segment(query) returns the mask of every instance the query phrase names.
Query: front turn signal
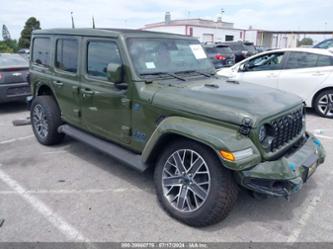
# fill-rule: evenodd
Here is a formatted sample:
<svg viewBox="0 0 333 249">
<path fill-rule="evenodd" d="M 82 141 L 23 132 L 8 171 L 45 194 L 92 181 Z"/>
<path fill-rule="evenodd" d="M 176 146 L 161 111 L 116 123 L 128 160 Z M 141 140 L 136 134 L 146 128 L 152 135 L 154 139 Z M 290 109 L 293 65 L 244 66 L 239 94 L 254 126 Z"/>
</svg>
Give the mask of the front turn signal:
<svg viewBox="0 0 333 249">
<path fill-rule="evenodd" d="M 220 153 L 223 158 L 229 161 L 235 161 L 236 158 L 235 157 L 233 153 L 227 151 L 221 150 Z"/>
</svg>

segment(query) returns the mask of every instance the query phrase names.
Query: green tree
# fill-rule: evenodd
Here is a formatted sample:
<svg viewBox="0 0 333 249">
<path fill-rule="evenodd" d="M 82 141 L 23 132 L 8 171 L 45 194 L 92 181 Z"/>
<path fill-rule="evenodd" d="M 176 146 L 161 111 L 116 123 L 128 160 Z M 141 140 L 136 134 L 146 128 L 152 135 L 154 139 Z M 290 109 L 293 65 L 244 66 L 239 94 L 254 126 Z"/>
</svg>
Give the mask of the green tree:
<svg viewBox="0 0 333 249">
<path fill-rule="evenodd" d="M 28 48 L 30 47 L 30 43 L 31 35 L 32 31 L 37 29 L 41 29 L 40 26 L 40 22 L 34 17 L 30 17 L 26 22 L 24 27 L 21 33 L 21 36 L 19 40 L 18 47 L 21 48 Z"/>
<path fill-rule="evenodd" d="M 0 53 L 12 53 L 15 51 L 9 46 L 8 45 L 5 41 L 0 41 Z"/>
<path fill-rule="evenodd" d="M 18 48 L 17 43 L 17 41 L 15 40 L 8 40 L 4 41 L 0 41 L 0 52 L 3 53 L 11 53 L 16 52 Z"/>
<path fill-rule="evenodd" d="M 311 46 L 313 45 L 313 41 L 312 38 L 308 38 L 304 37 L 302 40 L 298 41 L 298 46 Z"/>
</svg>

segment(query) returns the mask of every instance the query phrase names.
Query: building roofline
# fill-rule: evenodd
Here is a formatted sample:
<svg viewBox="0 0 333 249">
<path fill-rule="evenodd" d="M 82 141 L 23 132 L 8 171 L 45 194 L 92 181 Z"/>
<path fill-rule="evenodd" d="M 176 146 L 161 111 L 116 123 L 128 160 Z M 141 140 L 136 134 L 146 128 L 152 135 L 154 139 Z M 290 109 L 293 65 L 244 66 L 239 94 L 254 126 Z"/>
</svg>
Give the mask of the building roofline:
<svg viewBox="0 0 333 249">
<path fill-rule="evenodd" d="M 182 22 L 199 21 L 203 21 L 213 23 L 220 23 L 209 19 L 197 18 L 191 18 L 189 19 L 179 19 L 171 20 L 169 24 L 176 23 L 177 22 Z M 161 25 L 163 26 L 168 24 L 164 21 L 160 22 L 158 22 L 149 24 L 145 24 L 144 28 L 145 27 L 156 26 L 156 25 L 160 26 Z M 231 22 L 227 22 L 223 21 L 222 23 L 229 24 L 234 24 Z"/>
<path fill-rule="evenodd" d="M 145 26 L 142 28 L 139 29 L 143 30 L 147 30 L 147 31 L 152 28 L 167 27 L 176 27 L 180 26 L 195 27 L 209 28 L 214 29 L 229 30 L 242 31 L 246 31 L 246 29 L 235 28 L 227 27 L 214 27 L 205 25 L 191 24 L 168 24 L 162 23 L 162 25 L 157 25 L 157 24 L 154 26 Z"/>
</svg>

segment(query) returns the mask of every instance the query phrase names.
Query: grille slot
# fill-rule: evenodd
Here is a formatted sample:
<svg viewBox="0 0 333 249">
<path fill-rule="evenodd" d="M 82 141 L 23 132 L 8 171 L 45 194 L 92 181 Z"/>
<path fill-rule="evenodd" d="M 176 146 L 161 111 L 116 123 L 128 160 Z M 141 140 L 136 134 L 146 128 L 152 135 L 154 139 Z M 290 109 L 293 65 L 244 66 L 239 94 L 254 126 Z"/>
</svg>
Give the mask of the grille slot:
<svg viewBox="0 0 333 249">
<path fill-rule="evenodd" d="M 303 113 L 302 109 L 295 111 L 284 116 L 278 118 L 271 122 L 271 126 L 273 130 L 273 137 L 274 137 L 272 141 L 270 150 L 273 152 L 277 150 L 301 133 L 301 132 L 303 128 L 303 120 L 302 122 Z"/>
</svg>

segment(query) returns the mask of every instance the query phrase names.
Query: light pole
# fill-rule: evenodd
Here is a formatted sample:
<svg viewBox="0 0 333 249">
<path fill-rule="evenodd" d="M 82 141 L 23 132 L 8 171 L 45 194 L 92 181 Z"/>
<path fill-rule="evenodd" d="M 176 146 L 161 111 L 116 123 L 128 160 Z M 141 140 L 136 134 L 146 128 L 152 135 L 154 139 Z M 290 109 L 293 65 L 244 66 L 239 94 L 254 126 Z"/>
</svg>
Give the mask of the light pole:
<svg viewBox="0 0 333 249">
<path fill-rule="evenodd" d="M 221 23 L 223 20 L 223 16 L 224 12 L 225 12 L 223 8 L 221 8 L 221 14 L 220 12 L 221 16 Z"/>
</svg>

